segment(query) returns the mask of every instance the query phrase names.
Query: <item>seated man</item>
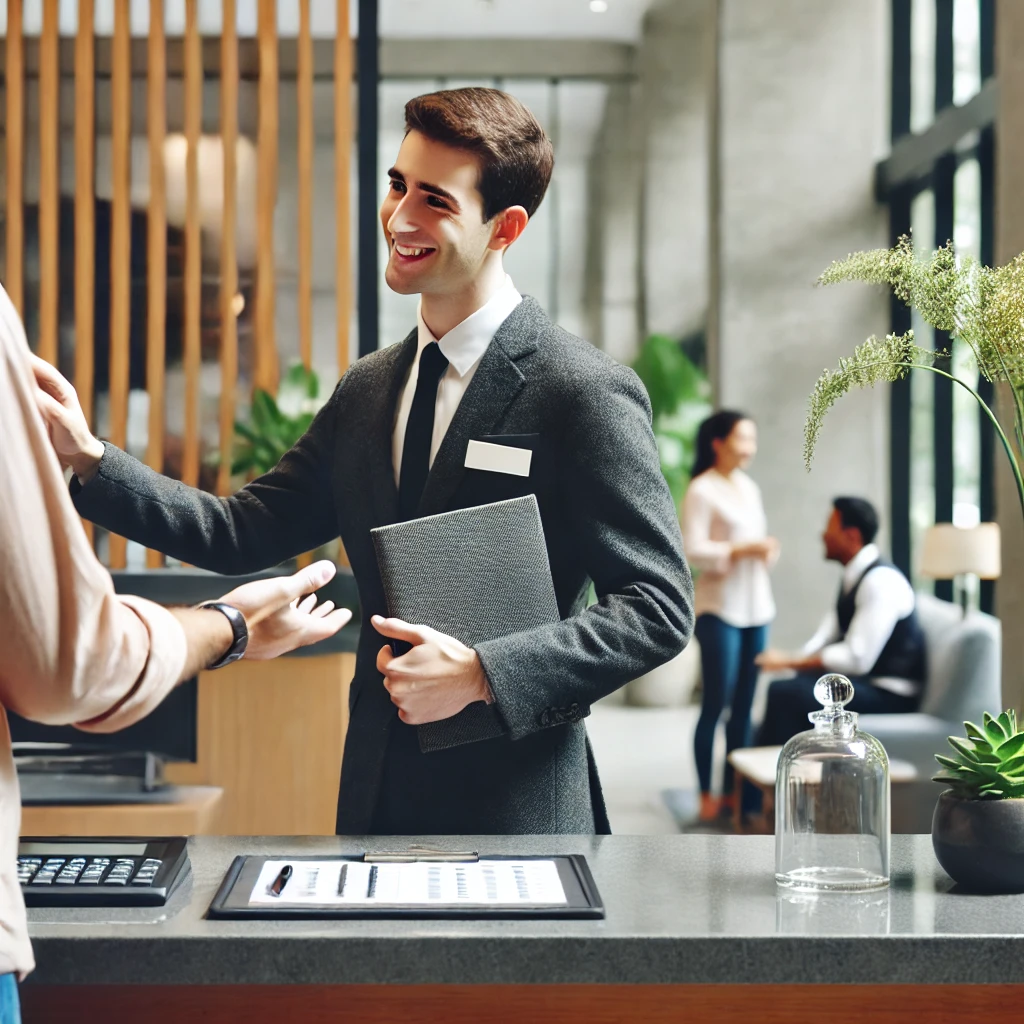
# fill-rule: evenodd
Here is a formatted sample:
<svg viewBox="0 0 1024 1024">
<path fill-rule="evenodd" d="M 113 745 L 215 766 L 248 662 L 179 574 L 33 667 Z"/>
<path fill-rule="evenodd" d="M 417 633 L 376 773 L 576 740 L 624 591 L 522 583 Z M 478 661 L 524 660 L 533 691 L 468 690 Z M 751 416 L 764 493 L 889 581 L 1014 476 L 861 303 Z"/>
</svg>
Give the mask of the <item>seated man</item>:
<svg viewBox="0 0 1024 1024">
<path fill-rule="evenodd" d="M 918 707 L 926 674 L 925 639 L 916 614 L 916 598 L 910 583 L 901 571 L 883 559 L 874 541 L 878 528 L 878 513 L 868 501 L 858 498 L 836 497 L 823 538 L 826 558 L 844 565 L 841 590 L 835 609 L 829 612 L 818 631 L 798 655 L 766 650 L 757 661 L 766 670 L 796 669 L 797 675 L 770 684 L 766 711 L 757 739 L 758 745 L 780 745 L 797 733 L 811 728 L 807 715 L 819 707 L 812 690 L 819 676 L 833 671 L 851 677 L 856 691 L 849 710 L 865 713 L 914 712 Z"/>
</svg>

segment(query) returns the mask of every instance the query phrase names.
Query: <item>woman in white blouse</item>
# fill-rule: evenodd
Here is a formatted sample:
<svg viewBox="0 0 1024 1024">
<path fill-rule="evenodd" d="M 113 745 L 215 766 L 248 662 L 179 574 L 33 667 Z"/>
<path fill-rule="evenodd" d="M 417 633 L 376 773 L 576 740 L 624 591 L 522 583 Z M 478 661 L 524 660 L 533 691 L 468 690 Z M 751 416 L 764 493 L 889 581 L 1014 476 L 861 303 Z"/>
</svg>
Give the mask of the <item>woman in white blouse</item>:
<svg viewBox="0 0 1024 1024">
<path fill-rule="evenodd" d="M 750 417 L 725 409 L 707 418 L 699 428 L 695 464 L 682 508 L 682 531 L 688 563 L 697 571 L 695 599 L 696 633 L 702 653 L 702 708 L 695 735 L 694 748 L 701 793 L 700 820 L 710 820 L 732 807 L 732 772 L 726 763 L 723 799 L 711 795 L 712 751 L 718 720 L 727 704 L 731 709 L 726 734 L 728 752 L 749 743 L 750 716 L 758 670 L 754 661 L 767 645 L 768 627 L 776 612 L 768 573 L 778 556 L 778 540 L 769 536 L 760 490 L 744 471 L 757 452 L 757 429 Z"/>
</svg>

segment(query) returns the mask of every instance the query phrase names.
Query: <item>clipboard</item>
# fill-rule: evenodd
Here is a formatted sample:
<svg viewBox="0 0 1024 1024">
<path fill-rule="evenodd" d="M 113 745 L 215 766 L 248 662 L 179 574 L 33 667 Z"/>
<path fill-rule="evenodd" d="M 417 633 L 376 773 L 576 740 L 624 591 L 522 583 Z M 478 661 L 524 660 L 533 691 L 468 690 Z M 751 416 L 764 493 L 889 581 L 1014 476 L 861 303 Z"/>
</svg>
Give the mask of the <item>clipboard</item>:
<svg viewBox="0 0 1024 1024">
<path fill-rule="evenodd" d="M 510 855 L 481 855 L 468 867 L 476 868 L 482 865 L 545 865 L 553 863 L 564 899 L 560 902 L 470 903 L 441 900 L 405 904 L 367 900 L 345 904 L 289 900 L 287 885 L 278 897 L 270 899 L 255 890 L 267 873 L 266 866 L 286 862 L 300 873 L 304 864 L 328 865 L 337 869 L 330 874 L 331 881 L 341 878 L 349 871 L 377 870 L 377 862 L 362 855 L 328 856 L 236 856 L 206 913 L 209 919 L 339 919 L 603 919 L 606 911 L 585 857 L 581 855 L 562 855 L 517 857 Z M 430 867 L 437 871 L 457 868 L 460 862 L 452 861 L 441 863 L 428 858 L 387 863 L 387 870 Z"/>
</svg>

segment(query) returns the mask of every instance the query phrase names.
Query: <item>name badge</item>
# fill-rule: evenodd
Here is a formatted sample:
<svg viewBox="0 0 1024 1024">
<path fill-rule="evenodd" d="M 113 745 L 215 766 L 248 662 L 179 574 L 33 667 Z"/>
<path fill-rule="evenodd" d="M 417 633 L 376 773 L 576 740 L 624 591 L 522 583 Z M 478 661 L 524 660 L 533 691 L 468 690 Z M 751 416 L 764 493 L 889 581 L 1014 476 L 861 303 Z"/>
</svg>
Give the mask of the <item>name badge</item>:
<svg viewBox="0 0 1024 1024">
<path fill-rule="evenodd" d="M 528 477 L 530 472 L 532 450 L 473 440 L 469 440 L 465 462 L 465 468 Z"/>
</svg>

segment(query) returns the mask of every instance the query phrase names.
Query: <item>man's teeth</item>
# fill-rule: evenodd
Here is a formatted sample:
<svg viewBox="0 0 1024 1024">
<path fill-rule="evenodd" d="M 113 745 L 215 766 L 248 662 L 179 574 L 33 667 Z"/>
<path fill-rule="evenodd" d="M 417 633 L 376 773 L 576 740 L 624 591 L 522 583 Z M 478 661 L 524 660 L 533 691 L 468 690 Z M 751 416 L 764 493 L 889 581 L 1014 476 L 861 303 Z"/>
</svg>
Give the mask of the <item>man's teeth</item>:
<svg viewBox="0 0 1024 1024">
<path fill-rule="evenodd" d="M 400 245 L 396 243 L 395 246 L 397 252 L 404 257 L 417 257 L 432 251 L 432 249 L 426 248 L 414 248 Z"/>
</svg>

